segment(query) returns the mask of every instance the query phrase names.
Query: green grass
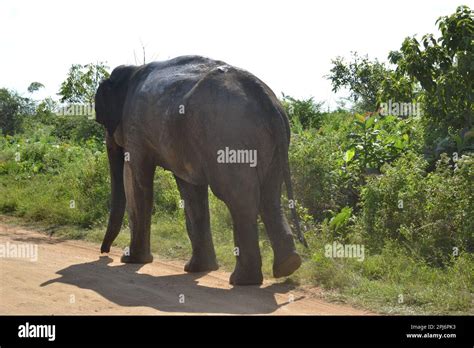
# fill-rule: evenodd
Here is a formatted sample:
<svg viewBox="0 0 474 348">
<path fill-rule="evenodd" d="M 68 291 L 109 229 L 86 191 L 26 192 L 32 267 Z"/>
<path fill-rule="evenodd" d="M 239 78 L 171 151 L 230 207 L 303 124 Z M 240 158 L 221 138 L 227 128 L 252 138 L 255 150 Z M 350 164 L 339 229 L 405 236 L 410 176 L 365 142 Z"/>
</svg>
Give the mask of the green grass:
<svg viewBox="0 0 474 348">
<path fill-rule="evenodd" d="M 474 258 L 472 254 L 464 253 L 452 258 L 450 264 L 444 268 L 432 267 L 422 260 L 413 258 L 394 244 L 387 244 L 382 253 L 372 255 L 366 251 L 364 262 L 346 258 L 342 259 L 324 257 L 323 240 L 313 236 L 310 240 L 310 247 L 313 252 L 313 257 L 306 260 L 301 269 L 292 277 L 301 284 L 312 284 L 334 291 L 326 293 L 329 299 L 340 300 L 382 313 L 395 314 L 474 314 Z"/>
</svg>

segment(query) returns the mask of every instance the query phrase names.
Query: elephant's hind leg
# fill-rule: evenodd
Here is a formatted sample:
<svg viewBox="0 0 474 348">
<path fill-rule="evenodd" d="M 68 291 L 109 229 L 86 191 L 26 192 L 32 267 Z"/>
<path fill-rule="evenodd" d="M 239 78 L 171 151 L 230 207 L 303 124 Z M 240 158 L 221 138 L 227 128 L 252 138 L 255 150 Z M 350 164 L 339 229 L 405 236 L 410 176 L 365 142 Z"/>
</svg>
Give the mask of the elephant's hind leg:
<svg viewBox="0 0 474 348">
<path fill-rule="evenodd" d="M 210 229 L 210 222 L 208 198 L 208 185 L 197 186 L 190 184 L 175 176 L 176 181 L 182 198 L 184 201 L 184 205 L 187 231 L 191 242 L 193 254 L 191 258 L 186 264 L 184 268 L 185 272 L 203 272 L 217 270 L 218 266 Z"/>
<path fill-rule="evenodd" d="M 281 192 L 282 180 L 277 174 L 267 179 L 262 186 L 262 192 L 260 204 L 260 213 L 265 226 L 266 231 L 271 243 L 274 254 L 273 273 L 276 278 L 282 277 L 290 275 L 300 267 L 301 263 L 301 259 L 296 251 L 293 236 L 281 206 Z"/>
<path fill-rule="evenodd" d="M 124 183 L 131 234 L 131 240 L 129 253 L 122 256 L 121 261 L 127 263 L 148 263 L 153 261 L 153 257 L 150 250 L 150 230 L 153 199 L 153 180 L 155 168 L 149 161 L 132 152 L 129 155 L 129 161 L 125 161 L 124 170 Z"/>
<path fill-rule="evenodd" d="M 258 228 L 257 224 L 259 193 L 258 181 L 256 176 L 252 176 L 247 172 L 243 170 L 240 172 L 232 172 L 227 175 L 232 181 L 220 190 L 223 200 L 226 204 L 231 214 L 233 223 L 234 245 L 235 245 L 234 254 L 236 257 L 236 265 L 234 270 L 230 277 L 230 284 L 235 285 L 260 285 L 263 281 L 263 277 L 261 269 L 262 265 L 261 257 L 258 240 Z"/>
<path fill-rule="evenodd" d="M 235 285 L 260 285 L 263 281 L 263 276 L 261 270 L 262 263 L 258 241 L 257 210 L 252 208 L 252 202 L 241 203 L 231 203 L 226 204 L 228 205 L 232 216 L 233 222 L 236 262 L 235 268 L 230 278 L 230 284 Z"/>
</svg>

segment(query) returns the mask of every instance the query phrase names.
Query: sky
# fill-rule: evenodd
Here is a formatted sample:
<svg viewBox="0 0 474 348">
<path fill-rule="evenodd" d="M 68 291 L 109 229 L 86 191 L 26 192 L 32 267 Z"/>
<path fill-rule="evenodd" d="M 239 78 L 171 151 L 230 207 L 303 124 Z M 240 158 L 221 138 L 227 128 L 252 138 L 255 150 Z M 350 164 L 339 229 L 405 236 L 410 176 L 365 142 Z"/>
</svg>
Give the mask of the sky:
<svg viewBox="0 0 474 348">
<path fill-rule="evenodd" d="M 111 68 L 123 64 L 141 64 L 143 60 L 142 44 L 145 48 L 146 61 L 169 59 L 180 55 L 195 54 L 217 59 L 250 71 L 270 86 L 277 95 L 283 93 L 299 98 L 313 97 L 317 101 L 325 101 L 327 106 L 334 107 L 337 100 L 346 94 L 332 94 L 330 82 L 325 78 L 331 67 L 331 60 L 338 56 L 349 57 L 352 50 L 386 62 L 389 51 L 399 49 L 404 37 L 437 32 L 435 21 L 441 16 L 452 14 L 458 5 L 466 4 L 473 8 L 474 0 L 399 0 L 395 1 L 371 0 L 188 0 L 127 0 L 82 0 L 54 1 L 0 0 L 0 86 L 15 90 L 28 97 L 27 88 L 33 80 L 45 84 L 45 89 L 34 96 L 38 99 L 48 96 L 57 97 L 57 92 L 71 65 L 105 61 Z"/>
</svg>

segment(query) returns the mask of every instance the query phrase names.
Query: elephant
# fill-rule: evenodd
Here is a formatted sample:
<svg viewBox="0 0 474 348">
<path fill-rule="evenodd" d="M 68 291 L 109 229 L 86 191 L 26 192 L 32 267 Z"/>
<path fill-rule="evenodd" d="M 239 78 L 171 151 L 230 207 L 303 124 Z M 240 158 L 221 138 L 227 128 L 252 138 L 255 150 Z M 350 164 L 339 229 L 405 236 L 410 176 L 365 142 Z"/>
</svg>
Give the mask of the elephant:
<svg viewBox="0 0 474 348">
<path fill-rule="evenodd" d="M 153 259 L 150 249 L 150 230 L 153 201 L 153 183 L 155 168 L 159 166 L 173 173 L 184 205 L 187 232 L 192 246 L 192 256 L 183 269 L 187 272 L 209 272 L 218 268 L 210 227 L 208 188 L 228 207 L 233 223 L 234 253 L 236 257 L 236 266 L 230 277 L 230 285 L 258 285 L 263 283 L 262 265 L 258 239 L 258 215 L 262 219 L 274 254 L 273 274 L 276 278 L 288 276 L 301 266 L 301 258 L 296 250 L 293 236 L 281 205 L 281 190 L 284 181 L 289 199 L 293 199 L 288 158 L 290 131 L 288 118 L 278 99 L 268 86 L 249 72 L 220 61 L 198 56 L 181 56 L 165 61 L 154 62 L 138 66 L 122 65 L 115 68 L 109 77 L 100 83 L 95 96 L 96 121 L 105 126 L 105 138 L 111 177 L 111 207 L 106 231 L 101 248 L 101 253 L 107 253 L 120 230 L 125 211 L 128 213 L 131 236 L 129 251 L 120 258 L 123 263 L 150 263 Z M 306 245 L 294 207 L 292 211 L 298 238 Z"/>
</svg>

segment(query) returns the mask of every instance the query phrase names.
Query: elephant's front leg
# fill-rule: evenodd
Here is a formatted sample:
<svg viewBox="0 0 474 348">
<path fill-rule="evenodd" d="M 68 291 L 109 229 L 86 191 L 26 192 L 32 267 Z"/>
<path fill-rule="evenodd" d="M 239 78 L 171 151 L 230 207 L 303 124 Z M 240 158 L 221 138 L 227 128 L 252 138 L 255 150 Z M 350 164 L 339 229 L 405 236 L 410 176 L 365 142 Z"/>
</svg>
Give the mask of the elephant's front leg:
<svg viewBox="0 0 474 348">
<path fill-rule="evenodd" d="M 182 198 L 184 201 L 184 205 L 187 231 L 191 242 L 193 254 L 191 258 L 186 264 L 184 268 L 185 272 L 202 272 L 216 270 L 218 269 L 210 228 L 210 222 L 208 198 L 208 185 L 197 186 L 190 184 L 175 176 L 176 181 Z"/>
<path fill-rule="evenodd" d="M 126 254 L 122 256 L 121 261 L 127 263 L 148 263 L 153 261 L 153 257 L 150 250 L 150 229 L 153 199 L 153 181 L 155 166 L 148 160 L 132 152 L 128 153 L 124 152 L 127 157 L 124 164 L 124 183 L 131 234 L 131 241 L 128 255 Z"/>
</svg>

